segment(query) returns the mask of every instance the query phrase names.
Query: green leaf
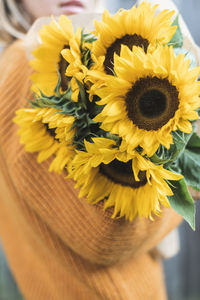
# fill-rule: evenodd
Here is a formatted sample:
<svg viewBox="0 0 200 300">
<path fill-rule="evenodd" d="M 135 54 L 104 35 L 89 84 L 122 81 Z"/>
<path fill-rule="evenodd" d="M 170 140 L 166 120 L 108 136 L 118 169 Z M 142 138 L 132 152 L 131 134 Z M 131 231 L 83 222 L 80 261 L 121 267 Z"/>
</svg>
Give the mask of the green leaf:
<svg viewBox="0 0 200 300">
<path fill-rule="evenodd" d="M 161 145 L 156 153 L 150 159 L 153 163 L 158 164 L 163 164 L 167 167 L 171 165 L 174 161 L 176 161 L 181 154 L 185 149 L 186 146 L 188 142 L 191 137 L 192 133 L 191 134 L 187 134 L 178 130 L 174 132 L 172 132 L 173 136 L 173 143 L 170 147 L 170 149 L 166 149 L 165 147 Z"/>
<path fill-rule="evenodd" d="M 171 207 L 187 221 L 193 230 L 195 230 L 195 213 L 196 211 L 194 201 L 189 192 L 186 183 L 184 179 L 182 179 L 178 181 L 171 181 L 172 186 L 171 187 L 172 190 L 174 194 L 173 196 L 168 197 Z"/>
<path fill-rule="evenodd" d="M 54 92 L 56 93 L 56 95 L 60 96 L 60 92 L 61 80 L 61 76 L 59 71 L 57 72 L 58 74 L 58 80 L 55 90 L 54 88 Z"/>
<path fill-rule="evenodd" d="M 82 30 L 81 43 L 85 42 L 86 43 L 91 43 L 97 40 L 97 36 L 96 38 L 92 33 L 84 33 L 84 30 Z"/>
<path fill-rule="evenodd" d="M 195 133 L 194 132 L 190 139 L 185 150 L 179 158 L 177 162 L 182 174 L 183 174 L 188 185 L 194 188 L 195 190 L 200 191 L 200 141 L 200 137 Z"/>
<path fill-rule="evenodd" d="M 173 132 L 173 140 L 174 144 L 172 146 L 171 144 L 170 150 L 171 148 L 173 149 L 172 154 L 173 152 L 171 161 L 175 161 L 183 152 L 184 151 L 187 144 L 193 133 L 187 134 L 178 130 L 178 131 Z"/>
<path fill-rule="evenodd" d="M 79 88 L 80 93 L 80 97 L 79 104 L 83 106 L 82 107 L 86 110 L 87 110 L 87 105 L 88 101 L 85 90 L 84 85 L 82 85 L 82 83 L 78 80 L 75 78 Z"/>
<path fill-rule="evenodd" d="M 192 151 L 190 151 L 186 149 L 179 159 L 178 161 L 178 165 L 181 170 L 181 172 L 183 175 L 188 185 L 191 186 L 198 191 L 200 191 L 200 151 L 197 152 L 199 153 Z"/>
<path fill-rule="evenodd" d="M 200 148 L 200 136 L 197 136 L 199 135 L 195 132 L 194 132 L 189 141 L 187 145 L 187 148 Z"/>
<path fill-rule="evenodd" d="M 174 26 L 178 26 L 177 27 L 176 31 L 174 35 L 168 44 L 168 45 L 172 45 L 175 48 L 181 48 L 183 45 L 183 37 L 180 27 L 178 19 L 178 16 L 177 16 L 174 21 L 172 25 Z"/>
</svg>

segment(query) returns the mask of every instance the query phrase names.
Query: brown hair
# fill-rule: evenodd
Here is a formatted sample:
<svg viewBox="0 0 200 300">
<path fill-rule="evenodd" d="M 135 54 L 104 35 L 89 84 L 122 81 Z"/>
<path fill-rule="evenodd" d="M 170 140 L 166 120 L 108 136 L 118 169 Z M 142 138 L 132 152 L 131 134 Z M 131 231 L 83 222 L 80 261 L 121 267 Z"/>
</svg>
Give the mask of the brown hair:
<svg viewBox="0 0 200 300">
<path fill-rule="evenodd" d="M 5 45 L 6 45 L 10 43 L 17 38 L 23 38 L 25 33 L 26 33 L 29 28 L 31 24 L 30 17 L 23 7 L 23 6 L 19 0 L 0 0 L 0 44 Z"/>
</svg>

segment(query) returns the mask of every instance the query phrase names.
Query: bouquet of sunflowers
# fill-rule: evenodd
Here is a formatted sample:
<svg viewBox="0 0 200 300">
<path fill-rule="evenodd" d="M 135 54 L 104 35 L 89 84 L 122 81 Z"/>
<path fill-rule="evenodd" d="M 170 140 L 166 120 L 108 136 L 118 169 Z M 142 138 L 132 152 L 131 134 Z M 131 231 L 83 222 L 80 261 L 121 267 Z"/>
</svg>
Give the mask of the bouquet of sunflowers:
<svg viewBox="0 0 200 300">
<path fill-rule="evenodd" d="M 103 14 L 102 21 L 95 21 L 95 31 L 89 32 L 86 27 L 74 29 L 70 20 L 66 16 L 62 16 L 56 21 L 53 17 L 49 24 L 43 26 L 39 33 L 40 44 L 33 52 L 34 59 L 30 63 L 35 71 L 32 76 L 34 99 L 29 101 L 31 107 L 18 110 L 14 120 L 19 126 L 20 141 L 25 147 L 26 151 L 38 153 L 37 159 L 39 163 L 51 157 L 49 171 L 66 172 L 65 176 L 73 178 L 80 191 L 79 196 L 84 197 L 90 203 L 95 204 L 104 201 L 104 208 L 113 207 L 113 217 L 124 217 L 131 222 L 137 216 L 153 219 L 154 215 L 161 216 L 162 207 L 171 207 L 184 217 L 193 228 L 195 227 L 195 209 L 194 202 L 187 188 L 188 185 L 200 192 L 200 138 L 196 132 L 196 122 L 199 118 L 200 106 L 200 84 L 198 80 L 200 68 L 196 67 L 192 54 L 182 49 L 183 39 L 177 18 L 172 22 L 173 11 L 165 10 L 156 15 L 156 7 L 145 1 L 137 7 L 133 6 L 130 10 L 119 10 L 113 17 L 106 10 Z"/>
</svg>

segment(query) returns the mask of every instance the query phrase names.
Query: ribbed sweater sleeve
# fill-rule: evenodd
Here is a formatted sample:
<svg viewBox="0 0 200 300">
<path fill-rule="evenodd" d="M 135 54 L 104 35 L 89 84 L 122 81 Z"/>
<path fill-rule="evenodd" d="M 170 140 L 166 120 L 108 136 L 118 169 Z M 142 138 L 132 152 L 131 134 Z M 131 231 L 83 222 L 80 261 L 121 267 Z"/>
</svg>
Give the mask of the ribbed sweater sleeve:
<svg viewBox="0 0 200 300">
<path fill-rule="evenodd" d="M 0 61 L 0 136 L 1 158 L 6 166 L 4 172 L 7 172 L 14 188 L 16 189 L 17 197 L 13 198 L 13 201 L 20 201 L 17 203 L 20 213 L 29 227 L 34 226 L 34 218 L 39 218 L 45 227 L 46 235 L 56 235 L 62 245 L 66 245 L 76 253 L 93 263 L 101 265 L 112 265 L 143 254 L 150 250 L 171 230 L 180 222 L 181 218 L 172 209 L 163 209 L 162 217 L 157 218 L 153 221 L 137 218 L 131 223 L 122 219 L 111 219 L 112 209 L 104 211 L 102 207 L 102 203 L 93 206 L 89 204 L 83 199 L 78 199 L 78 191 L 74 187 L 74 182 L 54 173 L 48 173 L 48 161 L 38 165 L 35 154 L 26 153 L 23 146 L 19 144 L 19 138 L 17 135 L 18 126 L 12 122 L 16 110 L 28 105 L 27 99 L 31 98 L 29 77 L 32 71 L 28 64 L 24 50 L 23 43 L 18 41 L 8 48 L 4 53 Z"/>
</svg>

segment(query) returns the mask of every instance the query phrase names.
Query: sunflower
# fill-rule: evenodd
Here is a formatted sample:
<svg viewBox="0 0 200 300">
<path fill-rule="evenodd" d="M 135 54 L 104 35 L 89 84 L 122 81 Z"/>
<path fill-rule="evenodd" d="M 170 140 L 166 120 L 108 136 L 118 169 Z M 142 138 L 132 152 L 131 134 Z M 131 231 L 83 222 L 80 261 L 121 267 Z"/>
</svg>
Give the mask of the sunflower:
<svg viewBox="0 0 200 300">
<path fill-rule="evenodd" d="M 135 151 L 130 154 L 123 151 L 121 147 L 117 147 L 115 141 L 104 138 L 93 138 L 93 143 L 85 142 L 86 151 L 78 151 L 72 162 L 69 165 L 68 169 L 69 173 L 68 177 L 72 178 L 77 182 L 75 187 L 80 187 L 80 192 L 79 197 L 86 196 L 88 202 L 94 204 L 104 199 L 104 208 L 114 207 L 113 218 L 118 216 L 121 217 L 125 216 L 126 219 L 132 221 L 136 216 L 152 218 L 152 213 L 159 216 L 161 212 L 161 206 L 170 207 L 167 196 L 174 195 L 165 180 L 179 180 L 182 176 L 164 169 L 162 165 L 157 166 L 150 162 Z"/>
<path fill-rule="evenodd" d="M 61 79 L 61 91 L 66 91 L 68 87 L 68 79 L 65 74 L 68 63 L 61 55 L 61 51 L 66 48 L 69 48 L 69 41 L 72 37 L 74 33 L 72 25 L 70 20 L 66 16 L 61 15 L 57 23 L 53 17 L 49 25 L 44 25 L 39 34 L 41 40 L 41 44 L 39 48 L 35 49 L 32 54 L 36 58 L 30 62 L 32 68 L 36 71 L 31 78 L 33 82 L 32 90 L 38 94 L 41 90 L 45 95 L 50 96 L 54 94 L 54 90 L 57 84 L 58 80 L 58 72 L 60 73 Z"/>
<path fill-rule="evenodd" d="M 90 45 L 87 43 L 83 43 L 82 38 L 82 28 L 78 28 L 76 34 L 70 39 L 69 44 L 69 49 L 62 49 L 61 53 L 64 59 L 67 61 L 68 65 L 65 75 L 68 77 L 72 78 L 71 81 L 72 94 L 72 98 L 76 103 L 78 100 L 79 91 L 79 87 L 77 81 L 77 80 L 83 84 L 83 82 L 86 76 L 88 68 L 83 64 L 83 57 L 87 50 L 89 50 Z"/>
<path fill-rule="evenodd" d="M 25 145 L 25 150 L 32 153 L 34 152 L 38 152 L 37 161 L 40 163 L 46 160 L 53 155 L 55 156 L 50 165 L 49 170 L 61 173 L 66 165 L 74 155 L 74 146 L 72 146 L 72 137 L 74 132 L 71 128 L 73 124 L 73 117 L 69 116 L 62 116 L 57 109 L 50 108 L 28 108 L 24 109 L 21 109 L 16 112 L 16 116 L 13 121 L 20 126 L 18 133 L 20 136 L 20 143 Z M 66 136 L 62 135 L 60 134 L 64 132 Z"/>
<path fill-rule="evenodd" d="M 190 70 L 190 61 L 185 59 L 184 55 L 180 54 L 176 57 L 172 47 L 164 46 L 159 47 L 152 53 L 145 53 L 144 50 L 138 47 L 133 47 L 133 52 L 126 46 L 122 46 L 120 57 L 115 55 L 115 69 L 116 76 L 102 76 L 107 86 L 95 91 L 102 100 L 97 103 L 105 106 L 101 113 L 95 117 L 95 121 L 102 122 L 101 127 L 105 130 L 118 135 L 127 142 L 128 152 L 140 145 L 146 154 L 150 157 L 155 153 L 161 144 L 168 149 L 173 142 L 172 131 L 180 130 L 186 133 L 190 133 L 192 129 L 191 121 L 198 119 L 198 114 L 195 110 L 200 107 L 200 100 L 198 95 L 200 94 L 200 83 L 196 80 L 200 71 L 199 66 Z"/>
<path fill-rule="evenodd" d="M 91 54 L 91 58 L 93 62 L 93 64 L 88 72 L 87 72 L 85 80 L 88 84 L 88 90 L 89 98 L 92 103 L 93 99 L 93 98 L 96 93 L 96 90 L 100 88 L 105 86 L 105 83 L 103 78 L 102 77 L 102 73 L 104 73 L 104 65 L 103 67 L 104 59 L 106 59 L 102 56 L 97 58 L 92 52 Z"/>
<path fill-rule="evenodd" d="M 97 58 L 103 56 L 104 58 L 104 71 L 112 76 L 113 72 L 114 53 L 120 54 L 121 45 L 127 45 L 131 50 L 133 46 L 137 46 L 143 48 L 145 52 L 149 49 L 153 49 L 160 44 L 165 44 L 170 41 L 176 30 L 176 26 L 172 26 L 172 22 L 171 18 L 174 13 L 173 11 L 165 10 L 156 15 L 155 16 L 155 11 L 158 5 L 150 6 L 152 5 L 144 0 L 138 7 L 134 6 L 129 10 L 120 10 L 112 17 L 106 9 L 104 12 L 102 22 L 96 21 L 95 24 L 95 33 L 98 37 L 98 39 L 93 46 L 93 53 Z M 100 68 L 101 64 L 99 64 Z"/>
</svg>

